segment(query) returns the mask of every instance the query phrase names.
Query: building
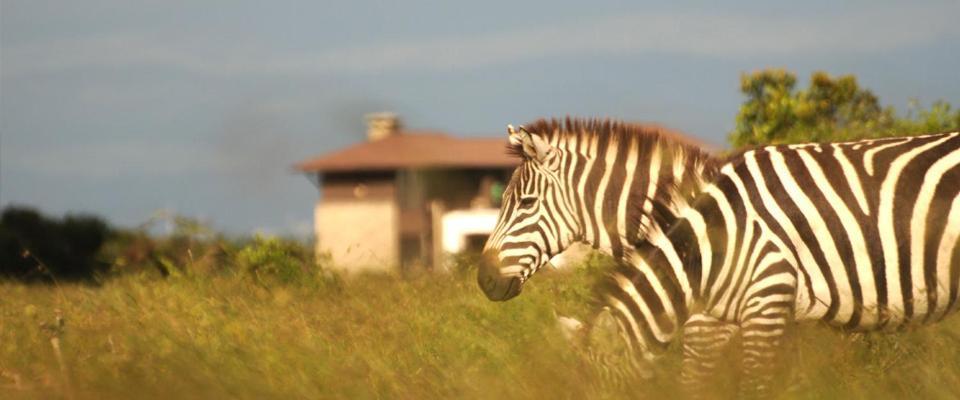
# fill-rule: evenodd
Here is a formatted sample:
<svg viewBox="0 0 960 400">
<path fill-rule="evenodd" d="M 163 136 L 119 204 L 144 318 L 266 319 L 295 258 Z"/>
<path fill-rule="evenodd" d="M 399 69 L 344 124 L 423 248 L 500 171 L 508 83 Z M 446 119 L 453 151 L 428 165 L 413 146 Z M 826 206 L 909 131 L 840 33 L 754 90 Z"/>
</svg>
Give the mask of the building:
<svg viewBox="0 0 960 400">
<path fill-rule="evenodd" d="M 388 112 L 368 115 L 367 141 L 298 163 L 294 167 L 315 181 L 322 194 L 315 207 L 314 220 L 318 254 L 329 254 L 337 268 L 351 270 L 405 271 L 444 266 L 445 255 L 471 249 L 479 250 L 496 222 L 501 192 L 519 160 L 506 153 L 506 135 L 496 138 L 457 138 L 438 132 L 403 130 L 397 116 Z"/>
</svg>

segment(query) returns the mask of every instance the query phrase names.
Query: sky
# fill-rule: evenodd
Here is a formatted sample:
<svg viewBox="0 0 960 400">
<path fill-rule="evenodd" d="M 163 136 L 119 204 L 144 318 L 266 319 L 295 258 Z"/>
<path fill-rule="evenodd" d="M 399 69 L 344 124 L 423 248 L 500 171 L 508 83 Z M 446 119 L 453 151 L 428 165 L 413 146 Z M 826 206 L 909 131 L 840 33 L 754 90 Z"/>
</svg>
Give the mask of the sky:
<svg viewBox="0 0 960 400">
<path fill-rule="evenodd" d="M 94 213 L 119 226 L 137 226 L 160 209 L 193 217 L 231 233 L 309 234 L 318 191 L 307 178 L 290 169 L 294 162 L 363 141 L 365 112 L 397 111 L 408 128 L 437 129 L 461 136 L 504 136 L 504 126 L 552 116 L 604 117 L 660 123 L 723 147 L 741 101 L 739 74 L 768 67 L 782 67 L 797 73 L 802 87 L 812 71 L 854 75 L 886 104 L 903 110 L 912 98 L 926 105 L 940 98 L 960 107 L 960 30 L 956 26 L 960 0 L 903 2 L 811 0 L 798 4 L 768 4 L 764 1 L 645 2 L 501 1 L 395 1 L 295 2 L 90 0 L 86 1 L 4 0 L 0 2 L 0 208 L 13 204 L 31 206 L 49 214 Z"/>
</svg>

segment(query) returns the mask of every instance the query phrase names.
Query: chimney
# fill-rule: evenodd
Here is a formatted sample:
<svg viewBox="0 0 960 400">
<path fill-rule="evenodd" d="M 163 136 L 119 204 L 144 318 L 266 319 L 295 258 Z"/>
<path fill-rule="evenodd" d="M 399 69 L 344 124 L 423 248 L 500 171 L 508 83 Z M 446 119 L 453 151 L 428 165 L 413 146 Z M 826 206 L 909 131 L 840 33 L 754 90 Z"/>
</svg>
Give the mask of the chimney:
<svg viewBox="0 0 960 400">
<path fill-rule="evenodd" d="M 390 112 L 379 112 L 366 114 L 365 118 L 367 125 L 367 135 L 368 141 L 376 141 L 384 139 L 400 131 L 401 125 L 399 117 L 396 113 Z"/>
</svg>

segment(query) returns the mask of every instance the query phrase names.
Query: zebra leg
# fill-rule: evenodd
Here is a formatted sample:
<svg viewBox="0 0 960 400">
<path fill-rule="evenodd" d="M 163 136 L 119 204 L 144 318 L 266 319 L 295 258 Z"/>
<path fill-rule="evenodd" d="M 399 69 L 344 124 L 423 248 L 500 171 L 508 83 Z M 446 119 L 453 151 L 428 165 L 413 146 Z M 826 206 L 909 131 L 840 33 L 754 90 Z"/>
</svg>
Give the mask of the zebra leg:
<svg viewBox="0 0 960 400">
<path fill-rule="evenodd" d="M 591 318 L 584 328 L 585 351 L 587 366 L 598 379 L 598 383 L 603 387 L 610 388 L 624 388 L 643 380 L 652 379 L 653 375 L 652 365 L 653 359 L 652 355 L 632 347 L 625 329 L 609 307 L 603 307 Z"/>
<path fill-rule="evenodd" d="M 792 314 L 792 295 L 783 295 L 776 299 L 756 297 L 749 302 L 741 324 L 742 349 L 743 355 L 742 359 L 744 375 L 740 388 L 741 394 L 740 398 L 767 398 L 771 396 L 773 390 L 772 385 L 783 340 L 785 331 Z"/>
<path fill-rule="evenodd" d="M 709 379 L 713 377 L 723 351 L 738 331 L 738 326 L 704 314 L 693 314 L 683 326 L 683 358 L 680 382 L 690 398 L 696 398 L 703 397 L 706 393 L 704 389 L 709 387 Z"/>
</svg>

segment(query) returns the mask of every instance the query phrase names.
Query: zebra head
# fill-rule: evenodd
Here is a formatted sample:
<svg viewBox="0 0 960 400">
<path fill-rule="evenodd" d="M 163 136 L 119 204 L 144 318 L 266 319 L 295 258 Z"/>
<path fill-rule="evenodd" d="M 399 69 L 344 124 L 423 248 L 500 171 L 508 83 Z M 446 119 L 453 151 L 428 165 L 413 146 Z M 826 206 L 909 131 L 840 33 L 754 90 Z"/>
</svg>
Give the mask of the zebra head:
<svg viewBox="0 0 960 400">
<path fill-rule="evenodd" d="M 478 272 L 478 284 L 489 299 L 499 301 L 507 300 L 519 294 L 525 281 L 573 242 L 580 225 L 579 219 L 567 189 L 566 175 L 560 171 L 565 159 L 576 155 L 552 145 L 540 136 L 525 130 L 522 126 L 517 130 L 508 125 L 511 148 L 522 157 L 523 162 L 515 171 L 504 193 L 497 225 L 485 245 L 483 258 Z"/>
</svg>

